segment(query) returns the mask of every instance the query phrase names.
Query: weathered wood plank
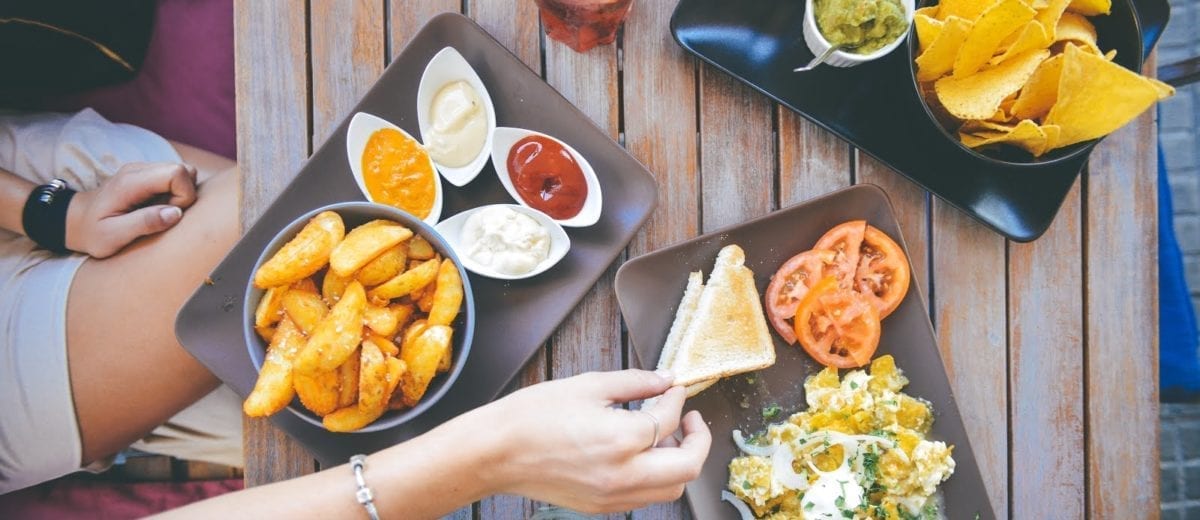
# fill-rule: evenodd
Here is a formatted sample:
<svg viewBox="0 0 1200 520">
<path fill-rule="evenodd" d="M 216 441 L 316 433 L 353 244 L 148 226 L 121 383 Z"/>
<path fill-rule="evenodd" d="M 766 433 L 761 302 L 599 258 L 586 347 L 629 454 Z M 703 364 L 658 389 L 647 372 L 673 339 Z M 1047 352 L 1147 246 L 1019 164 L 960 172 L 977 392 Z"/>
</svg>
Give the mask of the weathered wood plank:
<svg viewBox="0 0 1200 520">
<path fill-rule="evenodd" d="M 621 260 L 617 260 L 600 278 L 551 338 L 550 373 L 555 379 L 595 370 L 621 370 L 623 366 L 619 311 L 613 296 L 613 277 Z M 577 53 L 562 43 L 545 38 L 545 76 L 548 83 L 559 91 L 612 137 L 617 139 L 619 131 L 619 109 L 617 48 L 616 44 L 597 47 L 585 53 Z M 611 518 L 623 518 L 625 515 L 612 515 Z"/>
<path fill-rule="evenodd" d="M 312 116 L 312 150 L 318 148 L 381 75 L 385 61 L 384 5 L 377 0 L 355 0 L 351 2 L 316 1 L 311 3 L 310 30 L 312 93 L 313 97 Z"/>
<path fill-rule="evenodd" d="M 961 414 L 997 518 L 1008 518 L 1008 410 L 1006 372 L 1007 357 L 1006 318 L 1005 242 L 1003 238 L 946 203 L 935 199 L 933 205 L 932 257 L 936 288 L 932 303 L 932 315 L 936 322 L 939 346 Z"/>
<path fill-rule="evenodd" d="M 309 154 L 306 34 L 306 11 L 291 2 L 236 0 L 234 11 L 238 161 L 241 172 L 241 221 L 244 228 L 249 228 L 296 173 Z M 311 473 L 315 466 L 312 458 L 302 446 L 264 419 L 246 419 L 243 423 L 246 486 L 255 486 Z"/>
<path fill-rule="evenodd" d="M 926 192 L 916 184 L 859 150 L 855 150 L 856 182 L 876 184 L 886 192 L 895 210 L 908 251 L 913 270 L 913 281 L 910 287 L 918 287 L 926 296 L 930 295 L 928 218 L 929 211 Z"/>
<path fill-rule="evenodd" d="M 741 222 L 770 212 L 773 206 L 776 164 L 775 142 L 772 133 L 772 105 L 766 98 L 724 73 L 702 64 L 700 71 L 700 126 L 702 194 L 701 220 L 702 230 L 707 231 Z"/>
<path fill-rule="evenodd" d="M 1077 181 L 1048 231 L 1034 243 L 1009 245 L 1009 381 L 1011 407 L 1010 428 L 1012 517 L 1017 518 L 1084 518 L 1083 311 L 1080 185 Z"/>
<path fill-rule="evenodd" d="M 624 30 L 623 51 L 624 80 L 622 84 L 625 146 L 655 177 L 659 190 L 659 203 L 646 225 L 635 237 L 630 245 L 630 256 L 637 256 L 695 236 L 699 228 L 698 194 L 699 190 L 696 97 L 696 61 L 684 53 L 666 30 L 674 6 L 674 2 L 641 2 L 633 8 Z M 659 504 L 632 512 L 632 519 L 676 519 L 685 517 L 688 506 L 681 500 L 667 504 Z M 631 345 L 626 345 L 626 354 L 631 361 L 635 356 Z"/>
<path fill-rule="evenodd" d="M 844 141 L 784 107 L 776 105 L 778 115 L 779 185 L 779 207 L 787 207 L 811 198 L 825 194 L 850 185 L 852 181 L 851 147 Z"/>
<path fill-rule="evenodd" d="M 470 0 L 466 5 L 466 12 L 478 23 L 502 44 L 519 57 L 528 66 L 540 74 L 541 64 L 540 37 L 537 8 L 533 2 L 523 2 L 513 3 L 502 0 Z M 508 495 L 499 495 L 486 498 L 476 505 L 480 519 L 505 518 L 529 518 L 540 505 L 524 497 Z M 514 389 L 545 381 L 547 368 L 547 347 L 543 347 L 526 366 L 510 388 Z"/>
<path fill-rule="evenodd" d="M 389 60 L 401 52 L 410 40 L 429 19 L 438 14 L 445 12 L 459 12 L 462 6 L 460 0 L 383 0 L 387 2 L 388 31 L 387 48 L 389 55 Z"/>
<path fill-rule="evenodd" d="M 1086 372 L 1088 500 L 1086 515 L 1090 518 L 1154 518 L 1159 514 L 1158 369 L 1158 315 L 1156 130 L 1154 110 L 1150 110 L 1104 140 L 1091 154 L 1084 188 L 1086 204 L 1085 228 L 1086 266 Z M 1150 59 L 1142 73 L 1153 74 L 1156 60 Z"/>
</svg>

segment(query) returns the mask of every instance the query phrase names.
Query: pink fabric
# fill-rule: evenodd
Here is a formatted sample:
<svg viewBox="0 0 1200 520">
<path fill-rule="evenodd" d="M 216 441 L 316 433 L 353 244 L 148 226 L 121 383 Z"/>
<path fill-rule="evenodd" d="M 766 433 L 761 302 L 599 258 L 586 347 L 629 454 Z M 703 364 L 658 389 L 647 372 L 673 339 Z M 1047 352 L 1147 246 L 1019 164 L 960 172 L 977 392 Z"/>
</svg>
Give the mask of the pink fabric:
<svg viewBox="0 0 1200 520">
<path fill-rule="evenodd" d="M 188 144 L 231 158 L 236 158 L 234 86 L 233 0 L 159 0 L 155 17 L 154 30 L 144 63 L 137 77 L 126 83 L 96 89 L 49 102 L 47 109 L 73 111 L 90 106 L 109 120 L 128 123 L 148 129 L 166 138 Z"/>
<path fill-rule="evenodd" d="M 32 520 L 47 519 L 126 519 L 143 517 L 243 488 L 243 481 L 238 479 L 180 482 L 155 482 L 121 483 L 78 478 L 70 476 L 5 495 L 0 495 L 0 516 Z"/>
</svg>

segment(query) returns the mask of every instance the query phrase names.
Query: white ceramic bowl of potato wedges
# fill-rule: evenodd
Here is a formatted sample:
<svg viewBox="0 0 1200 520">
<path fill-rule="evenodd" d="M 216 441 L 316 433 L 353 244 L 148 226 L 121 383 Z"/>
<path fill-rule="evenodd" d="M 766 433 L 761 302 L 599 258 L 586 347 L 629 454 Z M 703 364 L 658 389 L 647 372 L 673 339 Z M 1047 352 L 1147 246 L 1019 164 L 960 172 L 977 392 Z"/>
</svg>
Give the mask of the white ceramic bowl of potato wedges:
<svg viewBox="0 0 1200 520">
<path fill-rule="evenodd" d="M 340 232 L 324 230 L 330 233 L 340 233 L 341 237 L 325 236 L 314 241 L 330 240 L 345 243 L 345 237 L 352 234 L 353 230 L 366 223 L 379 220 L 389 221 L 409 229 L 413 235 L 402 233 L 403 242 L 394 246 L 397 251 L 402 249 L 407 253 L 398 262 L 400 272 L 394 278 L 385 273 L 384 277 L 387 281 L 365 286 L 362 294 L 368 301 L 367 307 L 374 305 L 376 310 L 386 307 L 396 312 L 383 314 L 394 318 L 383 318 L 381 327 L 365 316 L 360 338 L 371 338 L 372 347 L 366 346 L 366 342 L 354 349 L 353 357 L 342 364 L 365 355 L 374 359 L 375 348 L 383 353 L 384 366 L 395 369 L 397 364 L 387 358 L 401 359 L 406 354 L 394 354 L 399 348 L 404 347 L 405 332 L 415 319 L 403 316 L 404 312 L 399 308 L 409 304 L 416 315 L 426 316 L 419 308 L 421 303 L 428 303 L 427 308 L 434 305 L 427 296 L 427 302 L 412 299 L 412 293 L 389 299 L 390 291 L 382 286 L 395 287 L 400 274 L 410 270 L 415 272 L 418 266 L 432 262 L 434 268 L 438 268 L 438 281 L 443 276 L 453 277 L 451 271 L 456 272 L 461 283 L 461 304 L 457 313 L 450 319 L 445 312 L 440 313 L 437 322 L 447 322 L 452 331 L 449 349 L 449 360 L 439 356 L 440 366 L 416 401 L 409 401 L 407 389 L 421 384 L 413 383 L 412 375 L 428 372 L 419 369 L 409 373 L 410 380 L 396 386 L 394 402 L 408 401 L 403 408 L 391 407 L 380 416 L 361 427 L 350 430 L 356 432 L 371 432 L 393 428 L 411 420 L 435 405 L 447 392 L 461 374 L 472 344 L 475 320 L 475 308 L 469 278 L 459 259 L 437 231 L 414 216 L 392 207 L 368 202 L 344 202 L 317 208 L 300 216 L 273 237 L 256 262 L 245 292 L 244 335 L 248 351 L 256 372 L 260 374 L 254 391 L 243 406 L 247 413 L 252 409 L 263 415 L 263 394 L 274 396 L 269 409 L 278 411 L 286 395 L 284 378 L 274 378 L 275 383 L 270 392 L 258 387 L 269 386 L 261 377 L 269 343 L 265 338 L 285 329 L 283 320 L 289 321 L 293 342 L 288 345 L 299 345 L 299 353 L 290 349 L 280 349 L 293 353 L 285 364 L 292 368 L 290 375 L 293 388 L 307 384 L 306 402 L 302 404 L 300 395 L 293 395 L 285 407 L 303 420 L 319 428 L 341 431 L 326 427 L 326 422 L 335 420 L 328 417 L 323 420 L 322 415 L 339 417 L 342 425 L 355 424 L 362 419 L 344 419 L 355 414 L 354 409 L 360 400 L 378 402 L 378 395 L 373 401 L 368 398 L 368 390 L 380 390 L 373 385 L 359 389 L 356 384 L 340 385 L 341 381 L 357 380 L 355 376 L 344 373 L 349 367 L 330 365 L 337 362 L 327 353 L 323 356 L 305 355 L 310 337 L 317 337 L 322 318 L 317 322 L 310 316 L 306 324 L 310 330 L 306 335 L 300 327 L 302 312 L 289 313 L 279 305 L 267 309 L 263 302 L 269 291 L 262 287 L 263 283 L 272 284 L 287 277 L 279 278 L 279 269 L 269 269 L 275 277 L 261 276 L 260 269 L 297 237 L 314 218 L 328 211 L 339 215 L 342 225 Z M 377 254 L 347 277 L 338 277 L 327 261 L 321 269 L 306 277 L 314 283 L 301 290 L 316 291 L 315 296 L 295 297 L 290 303 L 317 296 L 328 306 L 328 318 L 337 314 L 342 290 L 349 294 L 357 289 L 347 288 L 358 278 L 372 282 L 364 273 L 378 265 L 385 263 L 382 258 L 385 254 Z M 330 344 L 343 346 L 332 349 L 344 348 L 351 343 L 345 339 L 354 336 L 354 328 L 324 326 L 327 332 L 336 330 L 336 334 L 344 334 L 341 340 Z M 393 355 L 387 354 L 391 346 L 381 341 L 373 326 L 387 334 L 391 327 L 389 321 L 403 320 L 408 323 L 399 323 L 393 334 L 383 337 L 393 339 Z M 313 262 L 306 265 L 293 265 L 285 261 L 287 273 L 293 278 L 313 269 Z M 363 263 L 344 260 L 349 255 L 343 254 L 333 264 L 344 272 Z M 453 262 L 453 267 L 442 265 L 427 258 L 429 251 Z M 336 407 L 331 407 L 331 385 L 336 385 L 339 393 L 343 392 Z M 310 374 L 305 382 L 297 384 L 297 374 Z M 309 408 L 336 409 L 320 415 Z M 333 371 L 340 377 L 328 376 L 313 377 L 312 374 L 325 374 Z M 307 283 L 294 284 L 289 282 L 280 287 L 298 287 Z M 364 363 L 356 366 L 376 368 L 380 365 Z M 275 322 L 260 332 L 258 325 Z M 413 366 L 428 366 L 424 361 L 414 361 Z M 275 294 L 285 294 L 292 289 L 278 289 Z M 333 219 L 326 215 L 321 222 L 328 222 Z M 297 244 L 290 246 L 293 252 L 301 246 Z M 276 259 L 273 267 L 279 267 L 281 261 Z M 352 395 L 356 403 L 347 404 Z M 359 253 L 362 258 L 374 253 Z M 412 382 L 403 392 L 400 387 Z M 323 391 L 313 391 L 314 384 Z M 311 255 L 303 254 L 294 258 L 303 258 Z M 329 371 L 325 365 L 337 366 Z M 392 305 L 388 306 L 380 305 L 386 301 Z M 298 320 L 291 320 L 291 315 L 296 315 Z M 272 362 L 279 367 L 279 359 Z M 383 380 L 390 380 L 389 376 L 384 375 Z M 307 371 L 301 370 L 301 366 L 308 367 Z M 391 395 L 382 398 L 390 401 Z M 306 247 L 322 247 L 310 244 Z M 298 304 L 289 310 L 303 306 Z M 429 290 L 431 296 L 437 291 Z M 414 269 L 406 269 L 410 264 Z M 364 393 L 356 394 L 360 389 Z"/>
</svg>

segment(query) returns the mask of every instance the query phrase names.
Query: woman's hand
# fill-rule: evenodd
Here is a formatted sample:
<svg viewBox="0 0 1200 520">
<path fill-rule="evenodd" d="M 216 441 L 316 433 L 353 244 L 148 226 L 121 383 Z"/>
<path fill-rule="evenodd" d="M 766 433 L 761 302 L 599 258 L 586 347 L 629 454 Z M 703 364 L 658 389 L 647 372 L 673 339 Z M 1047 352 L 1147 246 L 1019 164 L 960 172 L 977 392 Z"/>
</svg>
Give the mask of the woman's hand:
<svg viewBox="0 0 1200 520">
<path fill-rule="evenodd" d="M 104 258 L 113 255 L 140 237 L 161 232 L 175 225 L 182 218 L 182 210 L 191 206 L 196 201 L 196 169 L 190 166 L 168 163 L 135 163 L 122 166 L 116 175 L 95 190 L 77 193 L 68 206 L 65 243 L 68 249 L 98 258 Z"/>
<path fill-rule="evenodd" d="M 518 494 L 589 513 L 627 511 L 650 503 L 673 501 L 682 495 L 685 483 L 697 478 L 709 450 L 712 435 L 696 410 L 680 418 L 685 396 L 684 387 L 671 387 L 672 375 L 638 370 L 596 372 L 535 385 L 516 392 L 489 407 L 492 423 L 480 435 L 498 435 L 504 445 L 495 472 L 500 482 L 498 492 Z M 644 411 L 629 411 L 613 405 L 662 395 L 656 403 Z M 679 442 L 672 436 L 681 426 L 683 437 Z M 652 414 L 660 425 L 655 438 L 655 422 L 646 414 Z"/>
</svg>

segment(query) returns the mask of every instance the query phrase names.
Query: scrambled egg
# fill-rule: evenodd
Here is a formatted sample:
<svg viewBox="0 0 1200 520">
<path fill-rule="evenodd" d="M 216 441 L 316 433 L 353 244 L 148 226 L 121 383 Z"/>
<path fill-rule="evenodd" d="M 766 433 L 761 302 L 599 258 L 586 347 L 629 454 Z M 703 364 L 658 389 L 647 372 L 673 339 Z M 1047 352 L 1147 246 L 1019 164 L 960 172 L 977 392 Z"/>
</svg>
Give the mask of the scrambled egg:
<svg viewBox="0 0 1200 520">
<path fill-rule="evenodd" d="M 925 439 L 934 420 L 929 403 L 900 392 L 908 382 L 889 355 L 873 360 L 869 374 L 862 370 L 851 371 L 839 380 L 838 371 L 829 367 L 805 381 L 807 410 L 793 415 L 787 421 L 770 425 L 763 434 L 743 443 L 737 431 L 735 437 L 749 454 L 731 460 L 729 490 L 761 519 L 816 519 L 831 518 L 904 520 L 941 518 L 937 486 L 951 476 L 956 465 L 951 455 L 952 448 L 941 442 Z"/>
</svg>

